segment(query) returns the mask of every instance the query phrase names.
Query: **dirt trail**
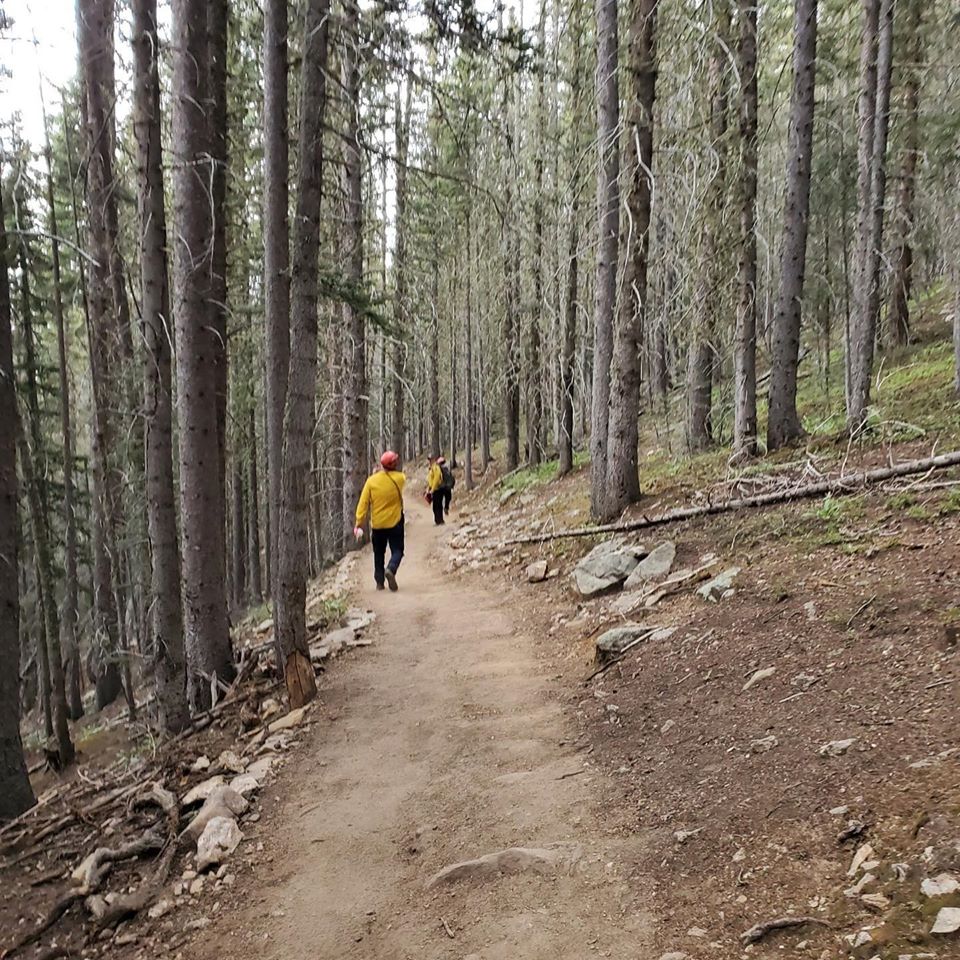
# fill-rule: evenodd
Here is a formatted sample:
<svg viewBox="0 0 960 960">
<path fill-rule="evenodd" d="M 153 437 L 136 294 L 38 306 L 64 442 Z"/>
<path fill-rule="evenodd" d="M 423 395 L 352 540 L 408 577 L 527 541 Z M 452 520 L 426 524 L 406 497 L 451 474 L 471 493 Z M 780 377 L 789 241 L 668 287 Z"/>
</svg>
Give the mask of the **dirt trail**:
<svg viewBox="0 0 960 960">
<path fill-rule="evenodd" d="M 646 899 L 630 864 L 640 841 L 601 827 L 596 810 L 597 784 L 574 741 L 576 733 L 561 712 L 559 687 L 545 675 L 549 665 L 537 658 L 537 640 L 517 631 L 510 596 L 486 586 L 480 578 L 455 578 L 444 572 L 445 540 L 456 524 L 438 529 L 416 505 L 408 513 L 407 551 L 397 594 L 374 592 L 366 550 L 356 576 L 354 599 L 378 612 L 374 645 L 335 663 L 320 685 L 326 719 L 316 723 L 298 760 L 287 763 L 276 791 L 281 807 L 264 819 L 264 844 L 273 861 L 239 877 L 237 888 L 245 907 L 224 910 L 191 955 L 227 959 L 255 956 L 280 960 L 355 958 L 492 960 L 605 956 L 657 957 L 661 951 L 650 946 L 652 923 L 642 909 Z M 512 846 L 540 846 L 558 842 L 580 844 L 583 853 L 575 869 L 554 875 L 527 874 L 468 880 L 427 893 L 424 882 L 447 864 Z"/>
</svg>

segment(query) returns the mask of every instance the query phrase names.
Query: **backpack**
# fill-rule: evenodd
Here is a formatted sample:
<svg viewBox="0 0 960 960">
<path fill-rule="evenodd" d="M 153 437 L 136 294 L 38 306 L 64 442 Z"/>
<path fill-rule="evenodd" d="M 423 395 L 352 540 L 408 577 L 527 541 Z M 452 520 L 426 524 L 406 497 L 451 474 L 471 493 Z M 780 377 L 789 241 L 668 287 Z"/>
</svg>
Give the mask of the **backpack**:
<svg viewBox="0 0 960 960">
<path fill-rule="evenodd" d="M 456 480 L 450 468 L 447 464 L 443 464 L 440 468 L 441 470 L 443 485 L 451 490 L 454 488 Z"/>
</svg>

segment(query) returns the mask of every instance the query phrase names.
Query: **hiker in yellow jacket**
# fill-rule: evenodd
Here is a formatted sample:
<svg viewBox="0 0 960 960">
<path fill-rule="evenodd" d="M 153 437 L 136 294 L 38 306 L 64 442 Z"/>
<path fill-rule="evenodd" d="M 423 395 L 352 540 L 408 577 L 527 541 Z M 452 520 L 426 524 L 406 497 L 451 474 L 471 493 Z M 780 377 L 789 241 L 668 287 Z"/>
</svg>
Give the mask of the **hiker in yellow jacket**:
<svg viewBox="0 0 960 960">
<path fill-rule="evenodd" d="M 380 457 L 381 469 L 366 479 L 356 510 L 354 536 L 358 541 L 363 535 L 363 526 L 369 513 L 371 522 L 371 536 L 374 558 L 374 576 L 377 589 L 383 591 L 385 579 L 391 591 L 398 590 L 396 576 L 404 552 L 404 523 L 403 502 L 404 474 L 398 470 L 399 456 L 393 451 L 388 450 Z M 388 544 L 391 552 L 389 563 L 385 565 L 385 555 Z"/>
<path fill-rule="evenodd" d="M 427 486 L 433 511 L 435 525 L 444 525 L 443 493 L 442 495 L 443 476 L 439 460 L 442 458 L 435 458 L 430 457 L 427 479 Z"/>
</svg>

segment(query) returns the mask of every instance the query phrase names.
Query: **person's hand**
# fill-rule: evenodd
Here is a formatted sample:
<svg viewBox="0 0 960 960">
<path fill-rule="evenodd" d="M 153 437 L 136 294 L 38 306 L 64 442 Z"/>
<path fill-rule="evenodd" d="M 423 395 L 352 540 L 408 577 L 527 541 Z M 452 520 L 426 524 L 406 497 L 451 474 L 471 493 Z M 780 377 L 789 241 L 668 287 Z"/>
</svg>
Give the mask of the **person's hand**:
<svg viewBox="0 0 960 960">
<path fill-rule="evenodd" d="M 359 541 L 363 538 L 364 532 L 361 527 L 356 527 L 353 529 L 353 533 L 355 540 Z"/>
</svg>

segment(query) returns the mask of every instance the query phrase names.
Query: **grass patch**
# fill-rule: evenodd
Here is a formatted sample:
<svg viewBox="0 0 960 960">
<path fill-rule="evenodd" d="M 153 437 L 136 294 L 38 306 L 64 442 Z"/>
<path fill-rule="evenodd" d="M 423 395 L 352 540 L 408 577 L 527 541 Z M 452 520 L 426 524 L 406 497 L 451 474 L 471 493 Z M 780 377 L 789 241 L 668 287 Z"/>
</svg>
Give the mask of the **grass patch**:
<svg viewBox="0 0 960 960">
<path fill-rule="evenodd" d="M 520 493 L 533 486 L 546 483 L 556 479 L 559 467 L 559 460 L 553 459 L 542 463 L 535 467 L 522 468 L 503 478 L 501 485 L 502 490 L 508 490 Z M 589 455 L 585 450 L 574 453 L 574 469 L 579 468 L 589 463 Z"/>
</svg>

